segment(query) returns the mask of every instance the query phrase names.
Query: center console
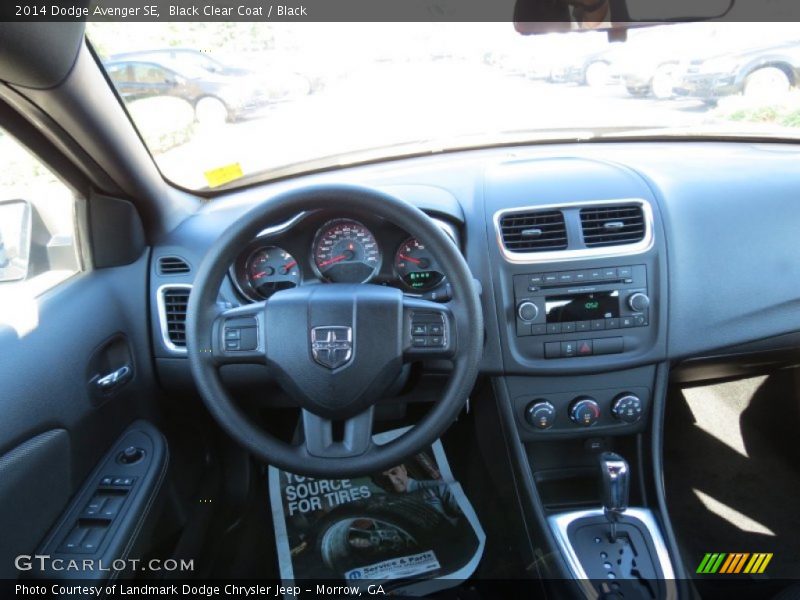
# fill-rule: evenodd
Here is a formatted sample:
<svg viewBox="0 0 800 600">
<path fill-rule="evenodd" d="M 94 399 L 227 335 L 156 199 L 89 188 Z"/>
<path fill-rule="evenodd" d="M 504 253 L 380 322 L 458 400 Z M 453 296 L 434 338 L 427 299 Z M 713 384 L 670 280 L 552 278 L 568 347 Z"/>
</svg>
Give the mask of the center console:
<svg viewBox="0 0 800 600">
<path fill-rule="evenodd" d="M 495 302 L 502 341 L 503 375 L 494 382 L 507 424 L 520 448 L 520 467 L 531 483 L 530 497 L 545 538 L 549 540 L 566 563 L 565 576 L 580 581 L 584 596 L 592 598 L 642 597 L 652 599 L 674 597 L 675 589 L 667 583 L 675 576 L 653 491 L 659 488 L 643 443 L 653 431 L 656 404 L 664 390 L 658 383 L 659 367 L 666 359 L 667 287 L 663 228 L 656 199 L 645 180 L 621 166 L 595 160 L 559 158 L 505 163 L 487 171 L 484 184 L 485 213 L 491 237 L 489 244 Z M 625 493 L 607 494 L 612 479 L 625 482 Z M 631 491 L 636 505 L 628 509 L 628 479 L 636 484 Z"/>
</svg>

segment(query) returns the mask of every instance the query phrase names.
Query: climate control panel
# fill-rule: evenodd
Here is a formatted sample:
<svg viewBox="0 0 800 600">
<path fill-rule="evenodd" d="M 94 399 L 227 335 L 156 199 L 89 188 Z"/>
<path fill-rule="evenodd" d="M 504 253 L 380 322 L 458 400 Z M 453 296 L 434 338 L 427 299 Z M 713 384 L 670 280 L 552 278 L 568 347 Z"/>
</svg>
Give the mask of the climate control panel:
<svg viewBox="0 0 800 600">
<path fill-rule="evenodd" d="M 534 398 L 521 397 L 514 400 L 523 432 L 534 433 L 538 435 L 584 436 L 589 435 L 636 432 L 643 428 L 649 404 L 649 389 L 636 387 L 625 390 L 594 390 L 582 392 L 563 392 L 551 394 L 543 394 Z"/>
</svg>

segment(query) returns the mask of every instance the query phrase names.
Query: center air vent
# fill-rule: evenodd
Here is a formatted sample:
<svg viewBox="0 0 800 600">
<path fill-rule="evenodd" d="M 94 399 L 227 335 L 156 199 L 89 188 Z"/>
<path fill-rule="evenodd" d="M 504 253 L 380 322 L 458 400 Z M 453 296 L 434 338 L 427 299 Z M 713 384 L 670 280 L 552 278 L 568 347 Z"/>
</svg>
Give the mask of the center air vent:
<svg viewBox="0 0 800 600">
<path fill-rule="evenodd" d="M 182 258 L 175 256 L 165 256 L 158 259 L 158 273 L 161 275 L 172 275 L 188 273 L 190 270 L 188 263 Z"/>
<path fill-rule="evenodd" d="M 503 244 L 508 251 L 520 253 L 525 252 L 535 252 L 549 250 L 559 250 L 567 248 L 567 238 L 566 227 L 563 213 L 559 210 L 529 211 L 528 212 L 510 213 L 502 216 L 499 223 Z"/>
<path fill-rule="evenodd" d="M 180 350 L 186 348 L 186 315 L 189 296 L 191 289 L 187 287 L 167 287 L 160 290 L 161 295 L 160 299 L 161 303 L 160 311 L 161 325 L 165 344 L 173 350 Z"/>
<path fill-rule="evenodd" d="M 641 205 L 630 204 L 626 205 L 601 206 L 580 209 L 580 217 L 585 245 L 590 248 L 630 244 L 642 241 L 645 236 L 645 219 Z"/>
</svg>

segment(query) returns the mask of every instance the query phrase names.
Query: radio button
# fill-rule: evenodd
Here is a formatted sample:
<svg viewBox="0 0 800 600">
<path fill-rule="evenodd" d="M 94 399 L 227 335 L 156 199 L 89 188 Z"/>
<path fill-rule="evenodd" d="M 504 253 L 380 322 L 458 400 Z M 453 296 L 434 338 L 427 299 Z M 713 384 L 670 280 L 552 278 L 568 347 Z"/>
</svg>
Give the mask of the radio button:
<svg viewBox="0 0 800 600">
<path fill-rule="evenodd" d="M 593 331 L 604 330 L 605 328 L 605 320 L 603 319 L 596 319 L 591 321 L 591 328 Z"/>
<path fill-rule="evenodd" d="M 561 342 L 561 356 L 566 358 L 575 356 L 577 352 L 577 342 L 571 341 L 566 342 Z"/>
<path fill-rule="evenodd" d="M 591 322 L 589 321 L 578 321 L 580 322 L 576 322 L 576 331 L 580 332 L 584 332 L 592 330 L 591 329 Z"/>
<path fill-rule="evenodd" d="M 556 334 L 561 333 L 561 324 L 559 323 L 548 323 L 546 327 L 547 327 L 547 334 Z"/>
<path fill-rule="evenodd" d="M 519 304 L 517 312 L 518 316 L 521 320 L 525 322 L 529 322 L 534 321 L 537 317 L 539 313 L 539 310 L 535 303 L 528 301 L 526 301 Z"/>
<path fill-rule="evenodd" d="M 579 272 L 575 272 L 575 276 L 574 277 L 575 281 L 580 283 L 581 282 L 589 281 L 590 280 L 590 276 L 588 271 L 577 271 Z"/>
<path fill-rule="evenodd" d="M 606 330 L 613 329 L 618 329 L 620 326 L 620 319 L 618 318 L 607 318 L 605 321 L 605 326 Z"/>
<path fill-rule="evenodd" d="M 561 332 L 564 333 L 570 333 L 575 332 L 576 328 L 576 323 L 574 322 L 565 322 L 567 323 L 562 323 Z"/>
<path fill-rule="evenodd" d="M 549 342 L 544 344 L 544 348 L 545 358 L 550 359 L 557 358 L 561 357 L 561 342 Z"/>
<path fill-rule="evenodd" d="M 558 278 L 556 273 L 552 273 L 550 274 L 546 274 L 542 277 L 544 277 L 544 283 L 557 283 Z"/>
<path fill-rule="evenodd" d="M 603 279 L 603 275 L 602 271 L 598 270 L 592 270 L 588 272 L 589 274 L 588 279 L 595 281 L 601 280 Z"/>
<path fill-rule="evenodd" d="M 560 283 L 570 283 L 574 281 L 574 273 L 572 272 L 562 272 L 564 273 L 559 273 L 558 279 Z"/>
<path fill-rule="evenodd" d="M 621 267 L 619 268 L 618 269 L 618 276 L 621 278 L 631 278 L 632 276 L 632 267 Z"/>
<path fill-rule="evenodd" d="M 634 320 L 635 326 L 639 327 L 642 326 L 647 326 L 648 324 L 647 319 L 645 316 L 639 315 L 638 316 L 634 316 Z"/>
<path fill-rule="evenodd" d="M 543 283 L 544 279 L 542 274 L 532 274 L 534 275 L 530 275 L 529 284 L 529 285 L 533 286 L 537 286 Z"/>
<path fill-rule="evenodd" d="M 519 320 L 516 325 L 516 331 L 518 337 L 523 336 L 527 336 L 532 335 L 531 329 L 531 325 L 528 323 L 519 322 Z"/>
<path fill-rule="evenodd" d="M 630 295 L 627 299 L 627 303 L 631 310 L 635 312 L 643 312 L 647 310 L 650 304 L 650 299 L 645 293 L 637 292 Z"/>
<path fill-rule="evenodd" d="M 532 329 L 532 335 L 536 336 L 537 335 L 544 335 L 547 333 L 546 328 L 546 324 L 542 323 L 538 324 L 534 324 L 531 329 Z"/>
<path fill-rule="evenodd" d="M 627 328 L 634 327 L 635 325 L 634 318 L 632 317 L 621 317 L 620 320 L 620 324 L 621 328 Z"/>
<path fill-rule="evenodd" d="M 600 355 L 622 353 L 624 348 L 622 337 L 613 337 L 611 338 L 601 338 L 593 340 L 593 355 Z"/>
<path fill-rule="evenodd" d="M 615 268 L 607 268 L 609 269 L 604 269 L 602 272 L 604 280 L 605 279 L 614 279 L 618 278 L 617 269 Z"/>
</svg>

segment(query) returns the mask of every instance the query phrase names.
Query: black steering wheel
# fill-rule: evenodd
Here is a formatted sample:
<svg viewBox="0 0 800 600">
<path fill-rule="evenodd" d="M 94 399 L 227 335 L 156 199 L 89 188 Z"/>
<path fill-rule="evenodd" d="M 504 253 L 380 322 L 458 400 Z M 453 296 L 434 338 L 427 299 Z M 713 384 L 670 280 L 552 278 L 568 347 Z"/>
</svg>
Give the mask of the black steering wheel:
<svg viewBox="0 0 800 600">
<path fill-rule="evenodd" d="M 197 387 L 211 414 L 231 436 L 261 460 L 297 474 L 327 477 L 355 476 L 390 468 L 432 443 L 455 420 L 474 385 L 481 355 L 484 329 L 477 287 L 463 256 L 443 231 L 422 211 L 405 202 L 376 191 L 353 186 L 327 185 L 306 188 L 278 195 L 254 207 L 223 232 L 210 249 L 198 271 L 189 300 L 186 325 L 188 358 Z M 427 244 L 447 274 L 452 290 L 452 300 L 442 304 L 404 295 L 399 289 L 369 284 L 325 284 L 301 286 L 275 293 L 268 300 L 222 311 L 217 303 L 220 286 L 238 252 L 267 226 L 287 220 L 302 212 L 334 207 L 342 211 L 367 212 L 390 221 Z M 373 407 L 396 379 L 405 363 L 426 358 L 447 358 L 454 365 L 443 395 L 420 421 L 401 436 L 382 446 L 372 442 Z M 238 363 L 261 363 L 301 409 L 305 440 L 299 445 L 289 445 L 259 428 L 237 407 L 221 383 L 219 367 Z M 415 345 L 413 330 L 422 326 L 443 334 L 426 338 L 437 345 Z M 226 339 L 237 338 L 239 350 L 226 350 Z"/>
</svg>

